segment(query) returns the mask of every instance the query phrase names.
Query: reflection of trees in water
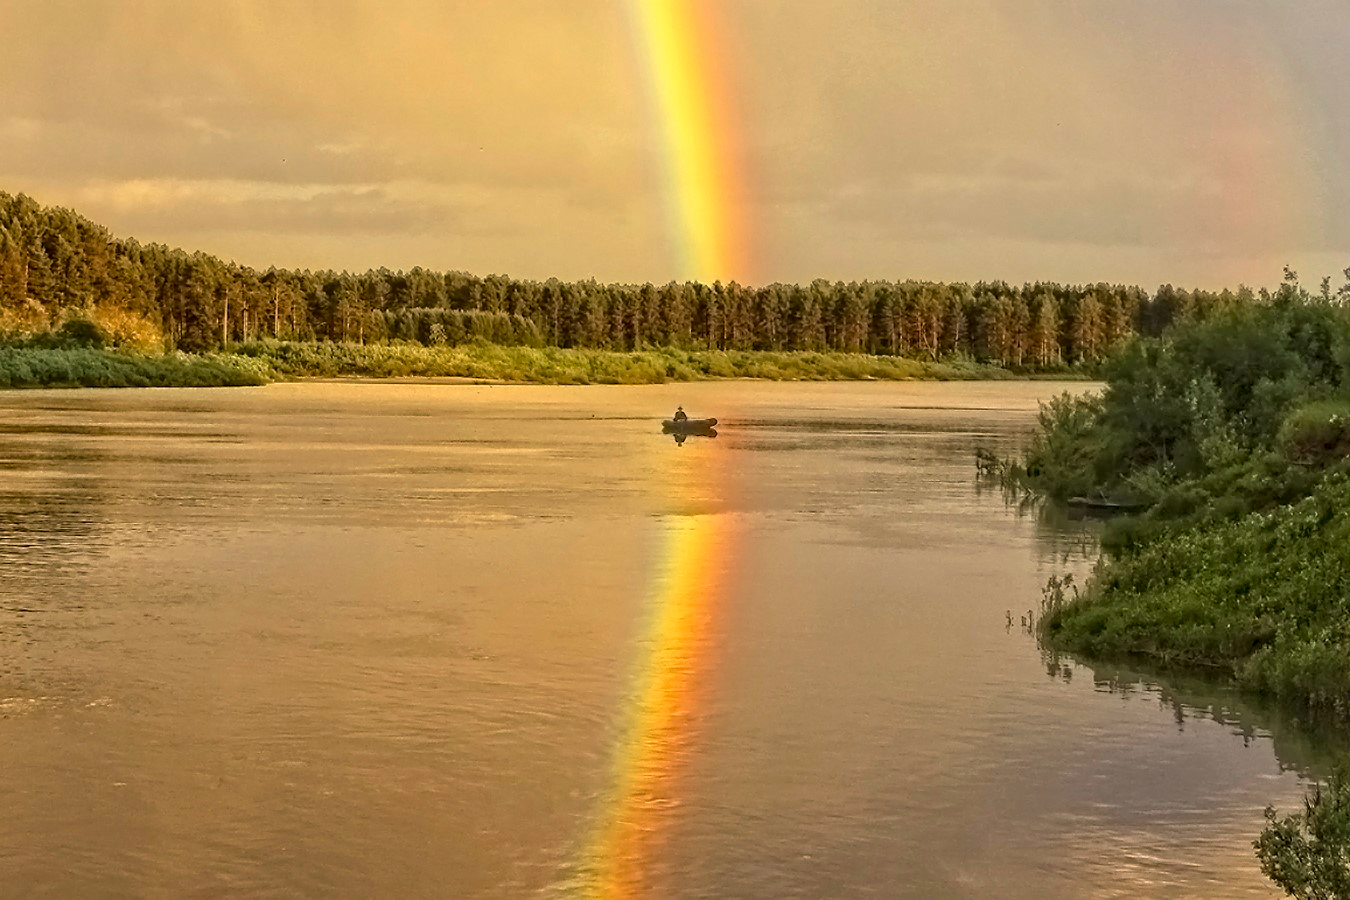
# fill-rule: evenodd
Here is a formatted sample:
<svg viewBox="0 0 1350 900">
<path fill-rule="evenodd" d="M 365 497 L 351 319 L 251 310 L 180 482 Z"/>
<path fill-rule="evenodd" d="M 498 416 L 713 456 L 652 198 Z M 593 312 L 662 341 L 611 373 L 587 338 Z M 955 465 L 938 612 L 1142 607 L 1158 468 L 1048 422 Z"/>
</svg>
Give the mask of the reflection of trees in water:
<svg viewBox="0 0 1350 900">
<path fill-rule="evenodd" d="M 1206 719 L 1228 728 L 1246 744 L 1258 738 L 1270 738 L 1279 765 L 1307 777 L 1324 777 L 1350 747 L 1350 728 L 1308 719 L 1292 710 L 1197 674 L 1180 671 L 1154 671 L 1118 664 L 1084 661 L 1041 645 L 1048 678 L 1066 682 L 1072 681 L 1076 670 L 1089 670 L 1096 689 L 1123 696 L 1151 696 L 1171 711 L 1178 728 L 1184 730 L 1188 719 Z M 1015 517 L 1034 522 L 1038 564 L 1060 576 L 1067 570 L 1077 573 L 1076 583 L 1084 584 L 1101 556 L 1100 537 L 1105 520 L 1099 516 L 1067 508 L 1020 491 L 1010 490 L 990 479 L 976 479 L 976 491 L 981 494 L 998 494 Z M 1008 611 L 1007 628 L 1019 626 L 1026 634 L 1035 635 L 1036 610 L 1030 602 L 1025 613 Z"/>
<path fill-rule="evenodd" d="M 106 542 L 106 486 L 100 472 L 103 455 L 93 448 L 75 443 L 70 436 L 34 426 L 0 428 L 0 468 L 10 473 L 0 490 L 0 584 L 30 577 L 46 578 L 85 568 Z"/>
<path fill-rule="evenodd" d="M 114 488 L 109 478 L 107 454 L 81 435 L 90 433 L 60 421 L 0 425 L 0 659 L 21 660 L 21 664 L 0 667 L 0 697 L 5 699 L 0 716 L 19 715 L 53 709 L 82 710 L 108 703 L 107 688 L 92 672 L 80 650 L 98 619 L 99 596 L 91 580 L 113 537 L 108 510 Z"/>
<path fill-rule="evenodd" d="M 1008 488 L 989 478 L 976 478 L 975 483 L 976 496 L 998 496 L 1017 519 L 1031 521 L 1034 526 L 1038 566 L 1044 567 L 1071 567 L 1084 575 L 1100 555 L 1100 538 L 1104 522 L 1101 518 L 1062 506 L 1026 492 Z"/>
<path fill-rule="evenodd" d="M 1225 727 L 1246 745 L 1259 738 L 1269 738 L 1281 769 L 1294 771 L 1305 777 L 1325 777 L 1350 746 L 1350 729 L 1325 722 L 1312 721 L 1280 705 L 1195 674 L 1182 671 L 1152 672 L 1117 663 L 1087 662 L 1076 657 L 1043 647 L 1041 652 L 1048 678 L 1070 682 L 1076 670 L 1090 672 L 1095 689 L 1123 697 L 1155 697 L 1160 706 L 1170 710 L 1178 729 L 1184 731 L 1189 720 L 1207 720 Z"/>
<path fill-rule="evenodd" d="M 1297 712 L 1195 673 L 1180 671 L 1161 671 L 1115 663 L 1086 661 L 1041 645 L 1047 676 L 1063 682 L 1072 681 L 1076 673 L 1090 672 L 1095 689 L 1122 696 L 1155 697 L 1160 704 L 1170 710 L 1179 730 L 1183 730 L 1190 719 L 1205 719 L 1226 727 L 1246 745 L 1258 738 L 1270 738 L 1279 765 L 1306 777 L 1324 777 L 1350 745 L 1350 730 L 1301 717 Z M 1005 496 L 1016 515 L 1034 520 L 1038 563 L 1061 576 L 1066 569 L 1078 572 L 1077 584 L 1084 584 L 1101 556 L 1099 542 L 1103 520 L 1048 503 Z M 1035 635 L 1035 613 L 1023 620 L 1010 614 L 1008 626 L 1021 622 L 1024 632 Z"/>
<path fill-rule="evenodd" d="M 1043 503 L 1027 513 L 1034 520 L 1038 563 L 1043 567 L 1068 567 L 1079 573 L 1079 580 L 1083 581 L 1101 555 L 1100 544 L 1103 523 L 1101 519 L 1082 515 L 1055 504 Z"/>
</svg>

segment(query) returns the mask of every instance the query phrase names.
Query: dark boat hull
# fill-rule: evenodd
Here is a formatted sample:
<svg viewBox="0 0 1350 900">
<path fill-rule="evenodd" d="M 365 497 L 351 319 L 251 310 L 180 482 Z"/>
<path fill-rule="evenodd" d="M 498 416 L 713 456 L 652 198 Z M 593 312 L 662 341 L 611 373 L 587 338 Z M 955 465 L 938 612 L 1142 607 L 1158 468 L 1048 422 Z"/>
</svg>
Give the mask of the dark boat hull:
<svg viewBox="0 0 1350 900">
<path fill-rule="evenodd" d="M 1147 504 L 1131 501 L 1120 501 L 1101 498 L 1073 497 L 1064 502 L 1069 509 L 1097 514 L 1110 514 L 1136 512 L 1146 508 Z"/>
<path fill-rule="evenodd" d="M 669 419 L 663 421 L 663 431 L 670 432 L 675 432 L 679 431 L 691 433 L 708 430 L 717 424 L 718 420 L 714 417 L 704 419 L 688 419 L 681 421 Z"/>
</svg>

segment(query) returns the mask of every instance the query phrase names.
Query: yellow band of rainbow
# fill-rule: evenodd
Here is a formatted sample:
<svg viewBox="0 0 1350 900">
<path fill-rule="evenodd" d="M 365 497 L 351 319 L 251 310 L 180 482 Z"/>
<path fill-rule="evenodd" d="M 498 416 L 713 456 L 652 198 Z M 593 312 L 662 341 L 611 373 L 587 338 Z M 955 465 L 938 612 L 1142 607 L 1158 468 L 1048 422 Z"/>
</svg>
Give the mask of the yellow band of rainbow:
<svg viewBox="0 0 1350 900">
<path fill-rule="evenodd" d="M 714 676 L 726 620 L 723 606 L 731 597 L 729 578 L 736 556 L 740 523 L 732 512 L 709 512 L 692 515 L 670 515 L 661 521 L 661 563 L 645 600 L 647 618 L 642 638 L 637 645 L 621 731 L 613 753 L 610 787 L 598 806 L 596 822 L 580 866 L 580 896 L 596 898 L 650 897 L 653 866 L 683 791 L 680 780 L 699 744 L 707 698 Z M 723 506 L 729 498 L 724 455 L 709 447 L 680 458 L 693 476 L 679 490 L 693 489 Z M 662 452 L 690 452 L 670 448 Z"/>
<path fill-rule="evenodd" d="M 709 0 L 629 0 L 638 46 L 650 82 L 660 130 L 659 145 L 667 200 L 680 275 L 685 279 L 706 282 L 751 279 L 749 246 L 743 191 L 745 180 L 738 162 L 738 134 L 742 133 L 720 38 L 725 32 L 717 18 L 717 5 Z"/>
</svg>

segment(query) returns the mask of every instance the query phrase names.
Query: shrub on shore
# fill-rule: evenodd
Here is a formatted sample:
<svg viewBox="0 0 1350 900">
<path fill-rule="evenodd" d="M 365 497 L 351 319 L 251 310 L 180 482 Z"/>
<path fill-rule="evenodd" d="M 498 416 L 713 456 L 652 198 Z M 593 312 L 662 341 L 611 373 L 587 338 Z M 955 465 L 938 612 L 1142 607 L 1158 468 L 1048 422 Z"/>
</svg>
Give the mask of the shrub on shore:
<svg viewBox="0 0 1350 900">
<path fill-rule="evenodd" d="M 407 342 L 369 344 L 257 341 L 231 348 L 237 353 L 266 362 L 280 377 L 447 377 L 560 384 L 633 384 L 732 378 L 757 378 L 775 380 L 840 380 L 989 379 L 1014 377 L 1004 369 L 966 361 L 926 362 L 903 358 L 841 353 L 653 349 L 637 351 L 610 351 L 470 342 L 455 346 L 428 346 Z"/>
<path fill-rule="evenodd" d="M 269 367 L 254 360 L 230 355 L 212 354 L 195 356 L 184 354 L 144 355 L 88 348 L 60 349 L 25 348 L 0 348 L 0 388 L 87 387 L 241 386 L 263 384 L 271 380 Z"/>
<path fill-rule="evenodd" d="M 260 341 L 236 345 L 227 354 L 171 354 L 120 352 L 103 347 L 104 332 L 82 319 L 41 340 L 20 346 L 0 347 L 0 387 L 87 386 L 191 386 L 260 384 L 271 380 L 313 377 L 457 377 L 475 380 L 560 384 L 639 384 L 731 378 L 754 378 L 776 380 L 963 380 L 1011 378 L 1006 370 L 962 360 L 937 363 L 860 354 L 800 352 L 696 351 L 668 348 L 628 352 L 499 345 L 479 341 L 455 346 L 429 346 L 408 342 L 366 344 Z"/>
<path fill-rule="evenodd" d="M 1350 477 L 1340 474 L 1322 479 L 1307 497 L 1295 504 L 1225 522 L 1202 525 L 1145 544 L 1105 565 L 1081 595 L 1048 608 L 1040 623 L 1041 633 L 1057 648 L 1094 657 L 1142 657 L 1157 663 L 1207 669 L 1234 680 L 1241 686 L 1324 716 L 1350 720 Z"/>
<path fill-rule="evenodd" d="M 1016 489 L 1059 500 L 1077 496 L 1137 504 L 1147 511 L 1111 522 L 1103 537 L 1104 556 L 1084 590 L 1053 577 L 1044 594 L 1038 632 L 1048 645 L 1092 658 L 1127 657 L 1209 672 L 1319 718 L 1350 723 L 1350 309 L 1329 299 L 1310 297 L 1289 274 L 1285 285 L 1269 305 L 1234 309 L 1124 348 L 1104 365 L 1107 386 L 1101 397 L 1063 397 L 1043 407 L 1037 432 L 1021 461 L 999 461 L 987 453 L 976 461 L 982 473 Z M 1338 779 L 1329 791 L 1310 795 L 1304 815 L 1270 822 L 1256 845 L 1264 872 L 1294 897 L 1350 897 L 1350 785 Z"/>
<path fill-rule="evenodd" d="M 1319 465 L 1333 463 L 1350 456 L 1350 400 L 1324 400 L 1299 407 L 1289 414 L 1280 427 L 1277 442 L 1284 455 L 1293 462 L 1309 465 Z"/>
<path fill-rule="evenodd" d="M 1350 405 L 1343 397 L 1350 383 L 1344 363 L 1350 356 L 1348 310 L 1292 293 L 1270 307 L 1236 309 L 1157 340 L 1128 347 L 1107 363 L 1108 384 L 1101 397 L 1060 398 L 1043 407 L 1038 430 L 1022 462 L 1002 468 L 1003 474 L 1048 497 L 1101 496 L 1124 498 L 1146 507 L 1144 513 L 1112 521 L 1102 542 L 1109 555 L 1081 596 L 1047 611 L 1040 624 L 1042 636 L 1055 647 L 1094 656 L 1128 655 L 1217 671 L 1247 688 L 1338 717 L 1350 718 L 1350 606 Z"/>
<path fill-rule="evenodd" d="M 1103 366 L 1107 386 L 1101 397 L 1063 397 L 1045 405 L 1037 433 L 1020 467 L 1009 470 L 1026 489 L 1057 499 L 1079 496 L 1122 499 L 1155 506 L 1175 487 L 1197 482 L 1282 448 L 1289 462 L 1330 462 L 1350 438 L 1345 392 L 1350 388 L 1350 318 L 1346 308 L 1318 302 L 1295 292 L 1270 306 L 1240 307 L 1173 331 L 1163 338 L 1132 341 Z"/>
<path fill-rule="evenodd" d="M 1267 824 L 1262 834 L 1254 843 L 1262 871 L 1290 896 L 1307 900 L 1328 900 L 1350 897 L 1350 855 L 1345 851 L 1350 845 L 1350 771 L 1344 768 L 1331 776 L 1326 784 L 1315 787 L 1306 798 L 1303 811 L 1280 819 L 1270 807 L 1265 812 Z"/>
</svg>

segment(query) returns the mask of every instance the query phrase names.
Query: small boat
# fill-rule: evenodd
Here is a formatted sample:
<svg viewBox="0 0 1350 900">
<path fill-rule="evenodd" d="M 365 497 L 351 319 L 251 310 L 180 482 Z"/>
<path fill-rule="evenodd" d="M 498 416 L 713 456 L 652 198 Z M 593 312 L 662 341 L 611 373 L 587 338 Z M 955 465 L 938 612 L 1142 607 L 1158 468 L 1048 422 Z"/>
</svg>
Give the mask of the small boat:
<svg viewBox="0 0 1350 900">
<path fill-rule="evenodd" d="M 689 432 L 696 432 L 709 430 L 718 423 L 718 419 L 714 418 L 694 419 L 690 418 L 682 420 L 667 419 L 662 422 L 663 432 L 674 432 L 678 431 Z"/>
<path fill-rule="evenodd" d="M 679 420 L 671 419 L 663 420 L 662 433 L 673 436 L 675 443 L 681 445 L 690 438 L 715 438 L 719 434 L 714 427 L 718 420 L 713 417 L 703 419 L 685 419 Z"/>
<path fill-rule="evenodd" d="M 1135 501 L 1078 496 L 1069 498 L 1065 503 L 1071 509 L 1114 513 L 1136 511 L 1146 508 L 1148 504 Z"/>
</svg>

